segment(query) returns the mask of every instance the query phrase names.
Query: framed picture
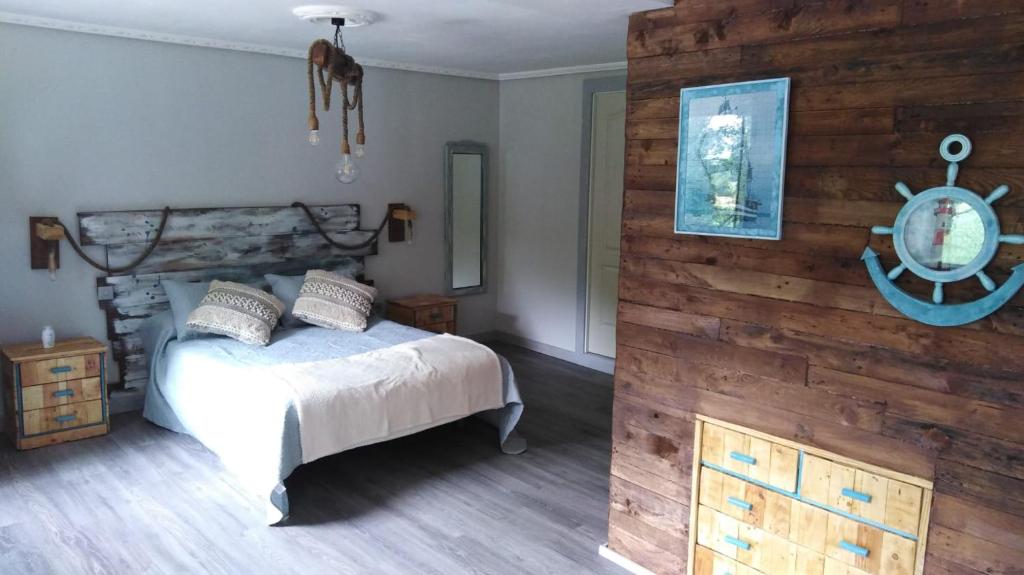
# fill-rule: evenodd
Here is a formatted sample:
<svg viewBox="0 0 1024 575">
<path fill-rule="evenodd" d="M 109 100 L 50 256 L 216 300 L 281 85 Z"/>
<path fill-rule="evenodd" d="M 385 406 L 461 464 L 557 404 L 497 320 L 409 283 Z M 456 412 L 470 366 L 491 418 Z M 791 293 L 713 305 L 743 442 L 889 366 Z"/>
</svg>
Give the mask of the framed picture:
<svg viewBox="0 0 1024 575">
<path fill-rule="evenodd" d="M 683 89 L 681 93 L 676 195 L 675 233 L 781 240 L 782 210 L 790 80 L 781 78 Z"/>
</svg>

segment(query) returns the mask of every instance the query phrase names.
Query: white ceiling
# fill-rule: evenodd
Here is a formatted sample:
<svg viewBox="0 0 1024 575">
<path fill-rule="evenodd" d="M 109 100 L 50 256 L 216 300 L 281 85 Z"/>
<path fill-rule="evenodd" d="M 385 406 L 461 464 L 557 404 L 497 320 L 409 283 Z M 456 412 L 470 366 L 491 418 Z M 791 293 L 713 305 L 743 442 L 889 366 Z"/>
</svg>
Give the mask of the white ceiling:
<svg viewBox="0 0 1024 575">
<path fill-rule="evenodd" d="M 550 71 L 568 67 L 588 69 L 611 68 L 625 60 L 625 42 L 629 13 L 672 5 L 672 0 L 337 0 L 120 0 L 0 0 L 0 21 L 94 33 L 302 57 L 313 38 L 333 36 L 331 25 L 306 23 L 291 15 L 291 9 L 302 4 L 338 4 L 380 12 L 382 20 L 370 26 L 345 30 L 344 39 L 349 52 L 366 64 L 489 78 L 519 77 L 523 72 Z"/>
</svg>

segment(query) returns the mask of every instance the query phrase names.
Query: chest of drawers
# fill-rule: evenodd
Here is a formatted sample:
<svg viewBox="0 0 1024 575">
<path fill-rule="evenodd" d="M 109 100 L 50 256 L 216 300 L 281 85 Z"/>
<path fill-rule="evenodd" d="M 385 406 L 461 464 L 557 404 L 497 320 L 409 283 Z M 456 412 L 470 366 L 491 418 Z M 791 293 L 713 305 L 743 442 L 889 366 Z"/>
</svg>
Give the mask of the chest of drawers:
<svg viewBox="0 0 1024 575">
<path fill-rule="evenodd" d="M 922 574 L 932 487 L 929 481 L 852 460 L 835 454 L 698 415 L 697 421 L 691 511 L 689 575 L 918 575 Z"/>
<path fill-rule="evenodd" d="M 106 346 L 92 338 L 79 338 L 58 342 L 54 348 L 46 349 L 37 343 L 2 348 L 2 369 L 5 393 L 4 400 L 8 432 L 18 450 L 25 450 L 105 434 L 109 429 L 104 361 Z"/>
</svg>

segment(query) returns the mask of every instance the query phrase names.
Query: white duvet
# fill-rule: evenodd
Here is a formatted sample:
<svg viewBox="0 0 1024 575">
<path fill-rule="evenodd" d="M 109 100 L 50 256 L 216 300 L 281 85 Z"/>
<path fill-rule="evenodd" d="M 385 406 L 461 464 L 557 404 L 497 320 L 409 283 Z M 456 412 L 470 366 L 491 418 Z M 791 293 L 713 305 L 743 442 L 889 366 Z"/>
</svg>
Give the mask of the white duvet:
<svg viewBox="0 0 1024 575">
<path fill-rule="evenodd" d="M 347 357 L 261 368 L 261 376 L 283 381 L 291 391 L 298 416 L 303 464 L 356 447 L 395 438 L 484 411 L 504 407 L 502 370 L 497 355 L 487 347 L 466 338 L 443 334 Z"/>
</svg>

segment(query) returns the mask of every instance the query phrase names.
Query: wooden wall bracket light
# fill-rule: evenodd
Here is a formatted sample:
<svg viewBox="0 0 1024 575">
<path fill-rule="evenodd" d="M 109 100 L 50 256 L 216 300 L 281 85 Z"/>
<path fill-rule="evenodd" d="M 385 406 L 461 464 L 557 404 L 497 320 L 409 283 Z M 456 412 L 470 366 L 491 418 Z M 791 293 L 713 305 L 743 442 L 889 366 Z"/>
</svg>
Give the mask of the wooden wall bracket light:
<svg viewBox="0 0 1024 575">
<path fill-rule="evenodd" d="M 58 222 L 58 217 L 29 217 L 30 255 L 31 269 L 48 269 L 51 280 L 56 280 L 56 271 L 60 266 L 59 241 L 66 238 L 64 228 Z"/>
</svg>

